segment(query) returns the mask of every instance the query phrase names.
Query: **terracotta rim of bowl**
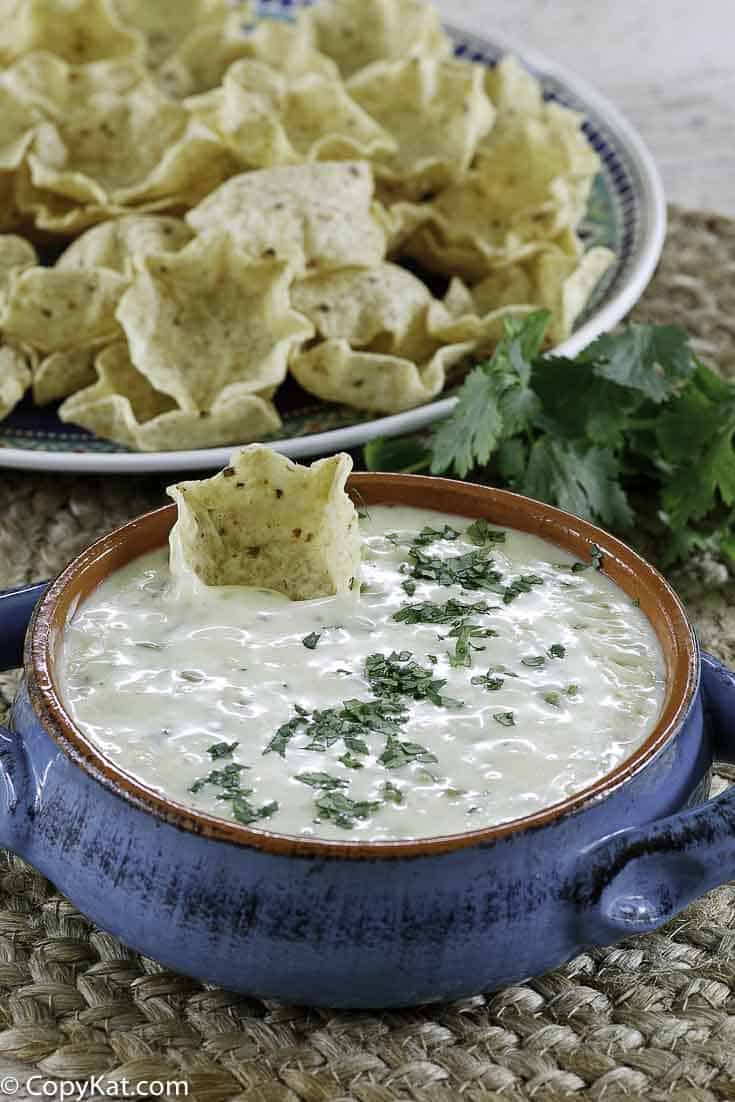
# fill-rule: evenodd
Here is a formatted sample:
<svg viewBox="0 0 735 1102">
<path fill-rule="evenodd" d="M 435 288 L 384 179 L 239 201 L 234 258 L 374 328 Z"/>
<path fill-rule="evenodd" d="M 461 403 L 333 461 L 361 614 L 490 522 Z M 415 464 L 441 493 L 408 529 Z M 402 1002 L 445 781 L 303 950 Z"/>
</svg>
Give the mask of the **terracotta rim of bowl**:
<svg viewBox="0 0 735 1102">
<path fill-rule="evenodd" d="M 372 473 L 352 475 L 347 485 L 356 500 L 367 504 L 400 504 L 431 508 L 469 518 L 485 517 L 493 523 L 533 533 L 589 562 L 594 544 L 603 552 L 603 571 L 640 605 L 655 627 L 667 663 L 668 687 L 659 722 L 644 743 L 617 768 L 565 800 L 526 817 L 467 832 L 420 839 L 375 842 L 319 840 L 255 829 L 196 811 L 167 798 L 116 766 L 75 726 L 65 710 L 55 682 L 55 654 L 67 620 L 79 604 L 107 575 L 137 556 L 164 544 L 177 512 L 172 504 L 135 519 L 93 543 L 63 570 L 38 604 L 26 639 L 25 668 L 32 704 L 49 735 L 79 767 L 121 798 L 182 829 L 216 839 L 277 854 L 322 857 L 378 858 L 433 855 L 497 840 L 511 834 L 542 827 L 605 797 L 646 766 L 676 731 L 687 712 L 699 684 L 699 655 L 695 636 L 679 599 L 657 570 L 625 544 L 603 530 L 568 513 L 510 492 L 463 482 L 425 476 Z"/>
</svg>

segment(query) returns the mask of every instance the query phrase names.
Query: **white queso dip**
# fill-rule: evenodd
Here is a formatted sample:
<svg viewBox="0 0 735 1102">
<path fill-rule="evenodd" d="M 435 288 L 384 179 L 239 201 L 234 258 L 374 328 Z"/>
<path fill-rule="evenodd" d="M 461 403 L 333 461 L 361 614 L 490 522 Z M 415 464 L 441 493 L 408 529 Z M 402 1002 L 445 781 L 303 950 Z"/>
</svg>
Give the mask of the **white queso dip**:
<svg viewBox="0 0 735 1102">
<path fill-rule="evenodd" d="M 606 576 L 598 555 L 587 565 L 537 537 L 438 512 L 393 506 L 372 506 L 361 522 L 364 551 L 360 585 L 346 595 L 295 602 L 273 591 L 235 586 L 198 588 L 184 596 L 172 586 L 166 549 L 143 555 L 106 579 L 73 616 L 66 629 L 57 670 L 64 703 L 77 726 L 120 768 L 175 801 L 220 817 L 283 833 L 341 840 L 391 840 L 444 835 L 488 826 L 536 812 L 582 789 L 629 757 L 655 727 L 665 691 L 664 658 L 651 624 L 634 602 Z"/>
</svg>

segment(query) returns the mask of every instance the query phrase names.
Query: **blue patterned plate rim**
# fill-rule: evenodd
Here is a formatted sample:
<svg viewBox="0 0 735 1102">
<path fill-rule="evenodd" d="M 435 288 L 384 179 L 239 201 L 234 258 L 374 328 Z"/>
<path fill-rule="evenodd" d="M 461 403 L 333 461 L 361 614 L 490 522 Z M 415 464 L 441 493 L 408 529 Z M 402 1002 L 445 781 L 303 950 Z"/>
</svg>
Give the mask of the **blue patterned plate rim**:
<svg viewBox="0 0 735 1102">
<path fill-rule="evenodd" d="M 546 96 L 583 113 L 585 132 L 602 159 L 602 169 L 592 196 L 587 222 L 583 228 L 588 240 L 609 243 L 616 251 L 616 262 L 598 286 L 572 336 L 554 350 L 561 355 L 575 355 L 600 333 L 615 326 L 637 302 L 653 274 L 662 250 L 666 228 L 666 206 L 662 183 L 654 160 L 635 128 L 607 99 L 581 79 L 535 51 L 529 50 L 498 34 L 488 37 L 476 29 L 451 25 L 446 28 L 454 40 L 457 55 L 492 66 L 505 53 L 515 53 L 540 79 Z M 83 473 L 139 473 L 214 469 L 226 464 L 235 445 L 205 449 L 144 453 L 131 452 L 60 421 L 50 409 L 30 410 L 26 402 L 0 425 L 0 467 Z M 447 415 L 457 399 L 446 397 L 402 413 L 377 418 L 313 401 L 284 419 L 284 434 L 268 441 L 275 449 L 295 459 L 356 447 L 375 437 L 398 435 L 420 429 Z M 285 15 L 296 6 L 285 0 L 260 0 L 264 14 Z"/>
</svg>

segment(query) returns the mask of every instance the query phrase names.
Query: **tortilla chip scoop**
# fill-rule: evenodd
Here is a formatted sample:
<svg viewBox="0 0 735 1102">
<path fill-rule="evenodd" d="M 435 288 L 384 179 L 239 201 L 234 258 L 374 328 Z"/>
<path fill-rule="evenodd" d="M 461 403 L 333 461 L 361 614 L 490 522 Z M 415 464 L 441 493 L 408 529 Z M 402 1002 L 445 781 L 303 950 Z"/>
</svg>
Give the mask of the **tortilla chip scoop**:
<svg viewBox="0 0 735 1102">
<path fill-rule="evenodd" d="M 178 506 L 178 519 L 170 534 L 170 569 L 176 585 L 194 583 L 194 577 L 207 586 L 254 586 L 280 591 L 293 600 L 303 600 L 343 593 L 356 586 L 360 560 L 360 537 L 357 511 L 344 488 L 353 463 L 347 454 L 338 454 L 305 467 L 262 445 L 252 445 L 234 454 L 229 467 L 209 479 L 179 483 L 166 490 Z"/>
</svg>

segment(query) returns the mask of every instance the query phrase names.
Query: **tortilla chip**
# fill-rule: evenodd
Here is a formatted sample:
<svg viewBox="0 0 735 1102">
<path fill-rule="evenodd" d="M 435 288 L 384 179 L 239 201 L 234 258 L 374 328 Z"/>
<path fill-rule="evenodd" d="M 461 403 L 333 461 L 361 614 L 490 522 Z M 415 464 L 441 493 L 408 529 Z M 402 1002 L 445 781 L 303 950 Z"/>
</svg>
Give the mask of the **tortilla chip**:
<svg viewBox="0 0 735 1102">
<path fill-rule="evenodd" d="M 258 439 L 277 431 L 282 423 L 269 399 L 250 393 L 230 393 L 224 402 L 216 399 L 211 409 L 203 413 L 182 411 L 169 396 L 156 391 L 145 377 L 131 364 L 126 344 L 120 343 L 109 346 L 98 355 L 92 375 L 93 384 L 77 392 L 60 407 L 59 414 L 62 421 L 78 424 L 100 436 L 140 451 L 159 451 L 218 446 Z"/>
<path fill-rule="evenodd" d="M 309 75 L 319 75 L 329 78 L 336 78 L 339 74 L 336 64 L 317 49 L 310 14 L 303 10 L 296 13 L 295 18 L 289 22 L 268 18 L 259 19 L 242 40 L 240 46 L 240 56 L 262 62 L 278 70 L 284 77 L 293 78 Z"/>
<path fill-rule="evenodd" d="M 377 62 L 354 76 L 348 83 L 349 94 L 394 137 L 398 152 L 383 154 L 375 158 L 374 169 L 383 189 L 396 197 L 417 198 L 445 187 L 452 181 L 462 177 L 468 168 L 480 141 L 493 126 L 494 110 L 484 90 L 484 69 L 478 65 L 426 57 L 415 57 L 409 60 Z"/>
<path fill-rule="evenodd" d="M 158 70 L 158 79 L 168 93 L 180 98 L 202 94 L 221 85 L 230 65 L 240 59 L 250 59 L 267 65 L 288 79 L 309 75 L 318 75 L 335 79 L 339 76 L 337 65 L 315 48 L 307 14 L 301 10 L 290 23 L 272 17 L 255 20 L 250 8 L 240 6 L 228 16 L 223 24 L 200 27 L 191 33 L 176 51 Z"/>
<path fill-rule="evenodd" d="M 386 263 L 369 270 L 348 269 L 294 283 L 291 293 L 293 306 L 312 320 L 322 340 L 294 353 L 289 364 L 291 372 L 303 388 L 321 398 L 376 412 L 396 412 L 414 407 L 435 397 L 445 385 L 448 371 L 465 360 L 474 348 L 474 341 L 483 331 L 478 321 L 468 335 L 455 340 L 458 325 L 450 332 L 451 315 L 416 276 L 397 265 Z"/>
<path fill-rule="evenodd" d="M 506 55 L 496 65 L 486 70 L 485 83 L 486 91 L 501 118 L 510 113 L 525 116 L 540 117 L 543 113 L 544 105 L 543 90 L 539 81 L 512 55 Z"/>
<path fill-rule="evenodd" d="M 581 116 L 554 103 L 547 103 L 537 117 L 509 110 L 498 114 L 495 126 L 478 147 L 473 166 L 463 179 L 445 189 L 421 211 L 424 222 L 405 246 L 407 252 L 430 268 L 472 279 L 480 279 L 488 269 L 526 260 L 550 246 L 564 230 L 575 230 L 584 216 L 592 183 L 601 163 L 581 130 Z"/>
<path fill-rule="evenodd" d="M 232 386 L 255 394 L 279 385 L 286 376 L 288 354 L 294 344 L 311 336 L 313 329 L 308 320 L 290 308 L 288 290 L 292 277 L 288 265 L 273 260 L 253 261 L 240 251 L 228 236 L 211 234 L 193 241 L 178 253 L 140 258 L 138 274 L 119 304 L 117 316 L 127 336 L 132 361 L 156 389 L 173 397 L 184 411 L 210 410 L 216 398 L 224 402 Z"/>
<path fill-rule="evenodd" d="M 0 0 L 0 64 L 7 65 L 22 55 L 39 50 L 47 50 L 71 63 L 79 65 L 110 58 L 142 58 L 142 45 L 138 35 L 122 26 L 107 0 Z"/>
<path fill-rule="evenodd" d="M 42 115 L 39 109 L 24 101 L 3 83 L 0 87 L 0 233 L 15 230 L 24 222 L 16 198 L 16 179 L 34 139 L 38 127 L 42 122 Z"/>
<path fill-rule="evenodd" d="M 75 201 L 36 187 L 31 183 L 29 169 L 24 164 L 15 176 L 12 193 L 17 212 L 16 225 L 31 221 L 38 230 L 67 237 L 79 234 L 97 224 L 129 213 L 129 208 L 115 203 L 87 203 L 81 206 Z M 134 205 L 136 213 L 153 213 L 186 205 L 185 197 L 168 197 Z"/>
<path fill-rule="evenodd" d="M 193 203 L 214 188 L 234 170 L 234 163 L 217 138 L 198 121 L 191 118 L 184 108 L 166 97 L 136 63 L 110 62 L 75 67 L 49 54 L 37 53 L 21 59 L 6 76 L 15 94 L 48 116 L 45 125 L 35 131 L 33 143 L 27 157 L 32 186 L 80 204 L 104 206 L 138 204 L 186 194 Z"/>
<path fill-rule="evenodd" d="M 475 313 L 481 316 L 507 306 L 525 305 L 530 308 L 545 308 L 551 312 L 551 320 L 546 335 L 546 344 L 553 346 L 568 338 L 592 291 L 614 260 L 614 255 L 609 249 L 594 247 L 580 257 L 573 256 L 560 247 L 552 247 L 523 262 L 495 270 L 471 290 Z"/>
<path fill-rule="evenodd" d="M 294 284 L 291 290 L 291 300 L 293 307 L 312 321 L 319 336 L 325 339 L 346 339 L 352 347 L 412 358 L 420 357 L 422 352 L 434 353 L 436 342 L 429 348 L 418 347 L 426 344 L 426 321 L 428 308 L 434 300 L 428 288 L 416 276 L 395 264 L 385 263 L 370 269 L 347 269 L 313 277 Z"/>
<path fill-rule="evenodd" d="M 137 37 L 143 41 L 146 64 L 154 70 L 168 57 L 184 43 L 188 36 L 200 28 L 212 25 L 220 26 L 231 11 L 226 0 L 111 0 L 120 22 L 137 33 Z"/>
<path fill-rule="evenodd" d="M 441 392 L 445 385 L 449 371 L 467 359 L 474 349 L 473 342 L 441 346 L 426 363 L 418 364 L 409 359 L 366 351 L 353 350 L 345 339 L 325 341 L 293 356 L 289 365 L 291 372 L 303 389 L 326 401 L 349 405 L 353 408 L 381 413 L 401 412 L 429 401 Z"/>
<path fill-rule="evenodd" d="M 383 228 L 386 236 L 386 250 L 389 257 L 400 257 L 404 250 L 404 246 L 415 238 L 419 229 L 432 221 L 432 208 L 430 202 L 393 201 L 391 194 L 385 194 L 387 206 L 378 197 L 373 205 L 374 215 Z"/>
<path fill-rule="evenodd" d="M 420 0 L 324 0 L 309 11 L 316 45 L 323 53 L 334 59 L 345 78 L 375 61 L 423 57 L 446 57 L 452 54 L 451 41 L 442 29 L 438 11 Z"/>
<path fill-rule="evenodd" d="M 156 74 L 159 84 L 171 96 L 181 99 L 202 94 L 219 86 L 231 64 L 243 56 L 244 35 L 238 32 L 243 18 L 239 12 L 232 12 L 227 20 L 235 22 L 236 34 L 229 34 L 226 24 L 199 27 L 192 31 L 176 51 L 162 63 Z"/>
<path fill-rule="evenodd" d="M 596 285 L 614 262 L 615 254 L 607 248 L 594 247 L 585 253 L 576 267 L 571 267 L 570 258 L 562 252 L 545 252 L 540 255 L 537 262 L 538 273 L 537 278 L 542 304 L 551 310 L 552 318 L 546 336 L 547 341 L 553 345 L 563 342 L 571 335 L 575 323 L 582 313 Z"/>
<path fill-rule="evenodd" d="M 394 151 L 394 140 L 348 96 L 340 79 L 311 75 L 290 80 L 261 62 L 245 60 L 233 64 L 225 76 L 222 88 L 203 96 L 189 98 L 184 105 L 214 131 L 243 165 L 254 168 L 266 168 L 279 164 L 300 163 L 306 160 L 332 160 L 366 158 Z"/>
<path fill-rule="evenodd" d="M 3 73 L 3 84 L 19 101 L 37 112 L 43 121 L 62 121 L 65 117 L 86 111 L 89 99 L 106 95 L 114 99 L 131 91 L 148 78 L 143 67 L 132 59 L 108 60 L 85 65 L 73 65 L 47 51 L 37 51 L 22 56 Z"/>
<path fill-rule="evenodd" d="M 180 483 L 167 489 L 178 506 L 178 519 L 169 537 L 172 576 L 185 583 L 194 576 L 206 585 L 245 585 L 278 590 L 293 600 L 312 599 L 347 592 L 355 583 L 360 568 L 361 544 L 357 511 L 343 488 L 353 463 L 347 454 L 339 454 L 304 467 L 263 446 L 253 445 L 233 455 L 231 465 L 210 479 Z"/>
<path fill-rule="evenodd" d="M 5 418 L 23 397 L 31 384 L 32 372 L 32 361 L 28 353 L 10 344 L 3 344 L 0 348 L 0 419 Z"/>
<path fill-rule="evenodd" d="M 34 402 L 38 405 L 42 405 L 57 401 L 91 385 L 95 380 L 94 361 L 96 351 L 95 347 L 85 347 L 54 352 L 42 359 L 33 369 L 32 385 Z"/>
<path fill-rule="evenodd" d="M 217 231 L 226 232 L 253 257 L 274 256 L 292 262 L 295 274 L 315 269 L 326 270 L 350 266 L 372 267 L 383 259 L 385 251 L 385 230 L 371 212 L 373 181 L 370 165 L 359 162 L 325 162 L 276 168 L 245 173 L 229 180 L 186 215 L 186 221 L 197 232 Z"/>
<path fill-rule="evenodd" d="M 103 344 L 119 335 L 119 327 L 115 318 L 116 307 L 127 285 L 127 281 L 113 272 L 102 269 L 88 272 L 59 271 L 52 268 L 33 267 L 12 276 L 8 285 L 2 327 L 6 335 L 43 352 L 80 348 Z"/>
<path fill-rule="evenodd" d="M 43 117 L 41 111 L 32 104 L 25 101 L 10 88 L 0 84 L 0 172 L 7 173 L 17 170 L 22 163 L 33 140 L 37 126 L 41 123 Z"/>
<path fill-rule="evenodd" d="M 32 244 L 23 238 L 12 234 L 0 235 L 0 307 L 4 302 L 5 296 L 13 275 L 31 267 L 38 265 L 38 257 L 35 249 Z"/>
<path fill-rule="evenodd" d="M 127 278 L 133 278 L 137 259 L 156 253 L 180 251 L 192 238 L 192 232 L 183 220 L 172 217 L 149 215 L 130 215 L 121 218 L 104 222 L 90 229 L 70 245 L 57 260 L 55 269 L 83 271 L 104 267 L 117 272 Z"/>
<path fill-rule="evenodd" d="M 454 277 L 443 300 L 433 302 L 429 310 L 427 321 L 427 330 L 435 340 L 448 344 L 472 342 L 474 359 L 480 359 L 491 353 L 503 335 L 505 319 L 510 316 L 522 319 L 539 307 L 514 301 L 496 307 L 479 304 L 472 292 L 459 278 Z"/>
</svg>

